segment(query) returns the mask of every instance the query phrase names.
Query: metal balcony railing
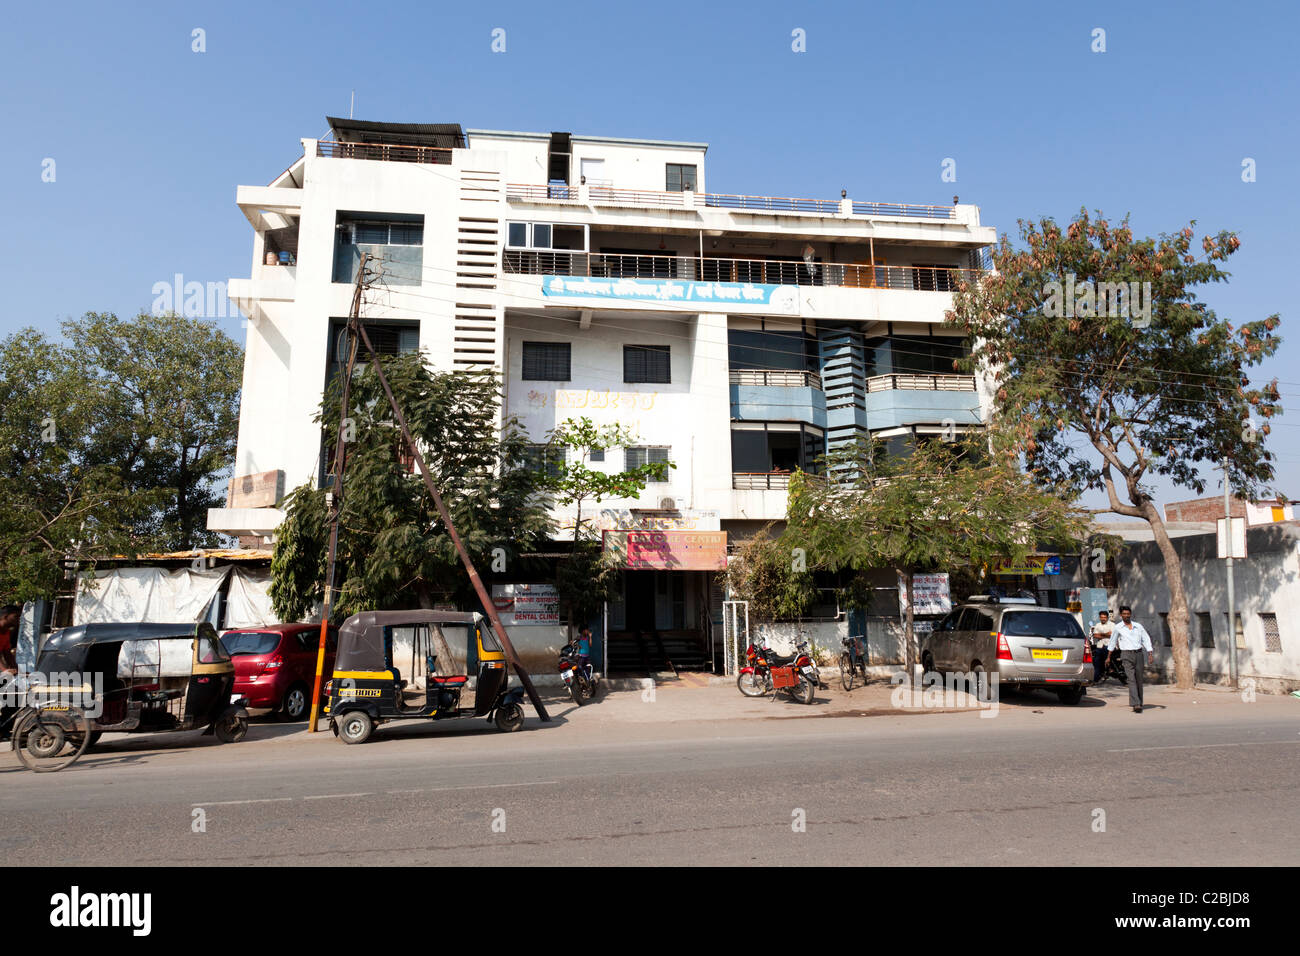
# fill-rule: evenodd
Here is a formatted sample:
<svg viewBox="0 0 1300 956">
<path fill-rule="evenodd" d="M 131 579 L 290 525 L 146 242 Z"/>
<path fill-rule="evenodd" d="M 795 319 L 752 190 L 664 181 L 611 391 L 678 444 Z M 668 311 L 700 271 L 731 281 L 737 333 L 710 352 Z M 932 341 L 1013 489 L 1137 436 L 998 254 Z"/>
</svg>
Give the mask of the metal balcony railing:
<svg viewBox="0 0 1300 956">
<path fill-rule="evenodd" d="M 450 165 L 452 158 L 452 148 L 390 144 L 317 141 L 317 155 L 321 157 L 359 159 L 445 165 Z"/>
<path fill-rule="evenodd" d="M 610 187 L 606 184 L 590 183 L 588 195 L 591 204 L 669 207 L 688 207 L 698 206 L 746 211 L 839 216 L 842 207 L 841 200 L 765 196 L 626 189 Z M 951 205 L 886 203 L 880 202 L 850 201 L 849 206 L 851 216 L 874 217 L 917 218 L 951 220 L 956 217 L 956 207 Z M 568 186 L 558 191 L 553 187 L 543 185 L 507 184 L 507 198 L 514 200 L 555 200 L 577 202 L 579 198 L 578 186 Z"/>
<path fill-rule="evenodd" d="M 961 282 L 974 282 L 983 270 L 925 266 L 894 266 L 815 262 L 810 266 L 801 261 L 721 258 L 715 257 L 585 253 L 581 252 L 505 250 L 503 265 L 505 272 L 514 274 L 580 276 L 599 278 L 666 279 L 700 282 L 719 282 L 947 292 L 954 291 Z"/>
<path fill-rule="evenodd" d="M 733 473 L 733 490 L 787 490 L 791 474 L 788 470 L 781 472 L 739 473 Z"/>
<path fill-rule="evenodd" d="M 821 390 L 822 386 L 821 377 L 816 373 L 804 370 L 763 370 L 733 369 L 730 372 L 730 384 L 754 386 L 809 387 Z"/>
<path fill-rule="evenodd" d="M 962 391 L 976 391 L 976 382 L 974 376 L 947 374 L 886 374 L 868 377 L 866 381 L 868 392 L 895 390 Z"/>
</svg>

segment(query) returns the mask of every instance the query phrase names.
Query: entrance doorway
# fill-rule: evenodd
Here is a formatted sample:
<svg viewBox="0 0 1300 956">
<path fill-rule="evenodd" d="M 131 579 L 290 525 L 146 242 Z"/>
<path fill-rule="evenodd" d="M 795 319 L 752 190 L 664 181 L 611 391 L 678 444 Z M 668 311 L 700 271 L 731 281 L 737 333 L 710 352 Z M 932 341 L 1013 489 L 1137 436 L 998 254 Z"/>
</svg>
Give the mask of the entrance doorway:
<svg viewBox="0 0 1300 956">
<path fill-rule="evenodd" d="M 658 671 L 703 670 L 712 668 L 712 657 L 706 641 L 706 628 L 702 621 L 707 615 L 707 603 L 704 585 L 705 573 L 692 571 L 638 570 L 624 572 L 620 598 L 609 605 L 609 672 L 651 673 Z"/>
</svg>

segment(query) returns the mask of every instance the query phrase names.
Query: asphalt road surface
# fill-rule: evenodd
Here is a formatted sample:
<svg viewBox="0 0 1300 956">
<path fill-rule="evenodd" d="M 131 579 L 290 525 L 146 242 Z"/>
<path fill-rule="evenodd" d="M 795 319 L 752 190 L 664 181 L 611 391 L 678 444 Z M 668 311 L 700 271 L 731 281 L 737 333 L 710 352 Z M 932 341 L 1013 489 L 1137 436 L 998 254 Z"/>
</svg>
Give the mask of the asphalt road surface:
<svg viewBox="0 0 1300 956">
<path fill-rule="evenodd" d="M 1004 706 L 996 720 L 965 713 L 765 719 L 673 719 L 701 709 L 663 692 L 661 719 L 632 721 L 620 694 L 580 709 L 554 702 L 550 724 L 529 715 L 524 731 L 504 735 L 478 719 L 385 726 L 366 744 L 348 747 L 326 732 L 307 736 L 302 726 L 255 720 L 247 740 L 224 746 L 195 734 L 109 738 L 64 772 L 36 775 L 21 769 L 6 745 L 0 752 L 0 800 L 5 858 L 29 865 L 204 865 L 527 864 L 1136 865 L 1297 864 L 1300 852 L 1300 700 L 1274 697 L 1251 705 L 1206 707 L 1171 693 L 1139 716 L 1122 706 L 1063 707 L 1045 698 Z M 682 695 L 736 692 L 711 688 L 677 691 Z M 788 716 L 797 705 L 774 705 L 772 712 Z"/>
</svg>

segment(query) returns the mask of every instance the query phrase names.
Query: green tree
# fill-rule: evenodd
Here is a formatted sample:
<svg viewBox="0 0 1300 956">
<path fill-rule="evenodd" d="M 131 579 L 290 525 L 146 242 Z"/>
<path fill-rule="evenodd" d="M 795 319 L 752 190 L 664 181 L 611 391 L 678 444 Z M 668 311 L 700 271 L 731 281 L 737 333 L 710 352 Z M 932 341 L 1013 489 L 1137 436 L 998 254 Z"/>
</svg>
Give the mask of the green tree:
<svg viewBox="0 0 1300 956">
<path fill-rule="evenodd" d="M 206 529 L 207 509 L 224 505 L 224 493 L 217 480 L 233 464 L 237 436 L 239 397 L 243 367 L 243 350 L 213 322 L 168 314 L 120 319 L 112 313 L 88 313 L 82 319 L 63 323 L 63 333 L 98 393 L 99 419 L 94 429 L 100 456 L 116 464 L 125 483 L 136 489 L 170 489 L 164 504 L 145 515 L 136 531 L 165 550 L 214 546 L 220 536 Z"/>
<path fill-rule="evenodd" d="M 1152 483 L 1158 477 L 1201 494 L 1207 486 L 1205 470 L 1227 460 L 1235 492 L 1256 497 L 1273 478 L 1273 456 L 1264 447 L 1270 419 L 1281 412 L 1276 381 L 1253 389 L 1245 372 L 1277 351 L 1277 315 L 1235 327 L 1197 300 L 1197 287 L 1228 280 L 1221 264 L 1240 247 L 1236 234 L 1225 231 L 1201 239 L 1199 256 L 1193 252 L 1194 223 L 1171 235 L 1136 239 L 1125 220 L 1116 226 L 1083 210 L 1063 229 L 1051 218 L 1019 225 L 1025 248 L 1016 250 L 1004 236 L 995 256 L 997 272 L 955 294 L 951 319 L 976 342 L 969 367 L 990 376 L 995 394 L 994 441 L 1003 454 L 1022 457 L 1033 472 L 1074 492 L 1105 491 L 1108 506 L 1094 510 L 1147 520 L 1162 555 L 1171 594 L 1170 616 L 1176 684 L 1189 688 L 1194 678 L 1189 649 L 1190 624 L 1180 561 L 1165 527 Z M 1128 291 L 1117 297 L 1118 282 Z"/>
<path fill-rule="evenodd" d="M 419 476 L 406 457 L 405 446 L 372 363 L 367 362 L 353 377 L 350 401 L 352 413 L 342 425 L 347 443 L 345 477 L 337 557 L 340 616 L 372 609 L 427 607 L 444 600 L 467 606 L 477 601 L 451 539 Z M 436 372 L 416 353 L 381 358 L 385 373 L 459 533 L 477 568 L 497 571 L 535 545 L 553 529 L 539 475 L 530 465 L 527 443 L 514 418 L 500 419 L 502 397 L 497 377 L 491 372 Z M 285 621 L 304 618 L 323 597 L 327 540 L 326 490 L 303 485 L 287 497 L 286 518 L 278 530 L 272 564 L 271 596 L 276 613 Z M 327 387 L 317 419 L 323 426 L 323 446 L 332 453 L 339 431 L 340 378 Z"/>
<path fill-rule="evenodd" d="M 968 565 L 979 567 L 1003 558 L 1018 561 L 1035 548 L 1069 546 L 1086 537 L 1087 517 L 1060 488 L 1041 485 L 1033 475 L 1022 472 L 1014 459 L 989 454 L 982 432 L 954 441 L 921 442 L 908 456 L 888 455 L 881 443 L 852 445 L 828 455 L 825 475 L 793 474 L 790 484 L 787 527 L 781 539 L 784 552 L 803 548 L 809 568 L 861 571 L 892 568 L 906 594 L 905 633 L 905 665 L 912 674 L 918 656 L 913 623 L 913 573 Z"/>
<path fill-rule="evenodd" d="M 589 467 L 591 453 L 634 445 L 638 439 L 628 427 L 617 424 L 598 425 L 586 416 L 566 421 L 550 432 L 543 456 L 555 464 L 552 470 L 544 470 L 543 486 L 559 506 L 574 508 L 573 549 L 557 566 L 556 585 L 571 637 L 575 627 L 590 619 L 604 603 L 615 596 L 619 582 L 619 570 L 603 559 L 599 546 L 589 528 L 590 516 L 584 517 L 583 508 L 586 503 L 598 504 L 608 498 L 634 499 L 639 497 L 649 480 L 664 480 L 675 464 L 670 462 L 651 462 L 618 471 L 605 471 Z"/>
<path fill-rule="evenodd" d="M 0 341 L 0 442 L 8 451 L 0 465 L 0 591 L 9 599 L 47 597 L 60 586 L 60 559 L 68 553 L 82 557 L 191 546 L 208 542 L 205 509 L 215 502 L 210 483 L 233 459 L 240 367 L 239 348 L 210 323 L 146 314 L 125 322 L 109 314 L 93 314 L 63 324 L 64 342 L 54 342 L 35 329 L 24 329 Z"/>
<path fill-rule="evenodd" d="M 811 606 L 817 595 L 814 579 L 787 535 L 776 536 L 770 523 L 739 546 L 725 573 L 726 588 L 737 598 L 748 602 L 750 621 L 765 623 L 798 618 Z"/>
</svg>

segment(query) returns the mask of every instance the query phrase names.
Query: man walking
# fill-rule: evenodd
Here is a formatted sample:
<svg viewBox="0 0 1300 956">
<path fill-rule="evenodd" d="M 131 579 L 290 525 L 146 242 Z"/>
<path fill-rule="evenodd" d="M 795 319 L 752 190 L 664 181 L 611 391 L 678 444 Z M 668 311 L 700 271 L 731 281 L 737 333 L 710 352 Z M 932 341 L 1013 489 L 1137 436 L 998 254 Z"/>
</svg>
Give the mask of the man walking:
<svg viewBox="0 0 1300 956">
<path fill-rule="evenodd" d="M 1119 651 L 1124 668 L 1132 673 L 1132 679 L 1129 685 L 1129 701 L 1135 713 L 1141 713 L 1143 705 L 1143 678 L 1145 665 L 1153 649 L 1150 637 L 1144 626 L 1132 620 L 1132 612 L 1130 606 L 1121 606 L 1120 611 L 1121 622 L 1113 627 L 1110 654 Z"/>
</svg>

